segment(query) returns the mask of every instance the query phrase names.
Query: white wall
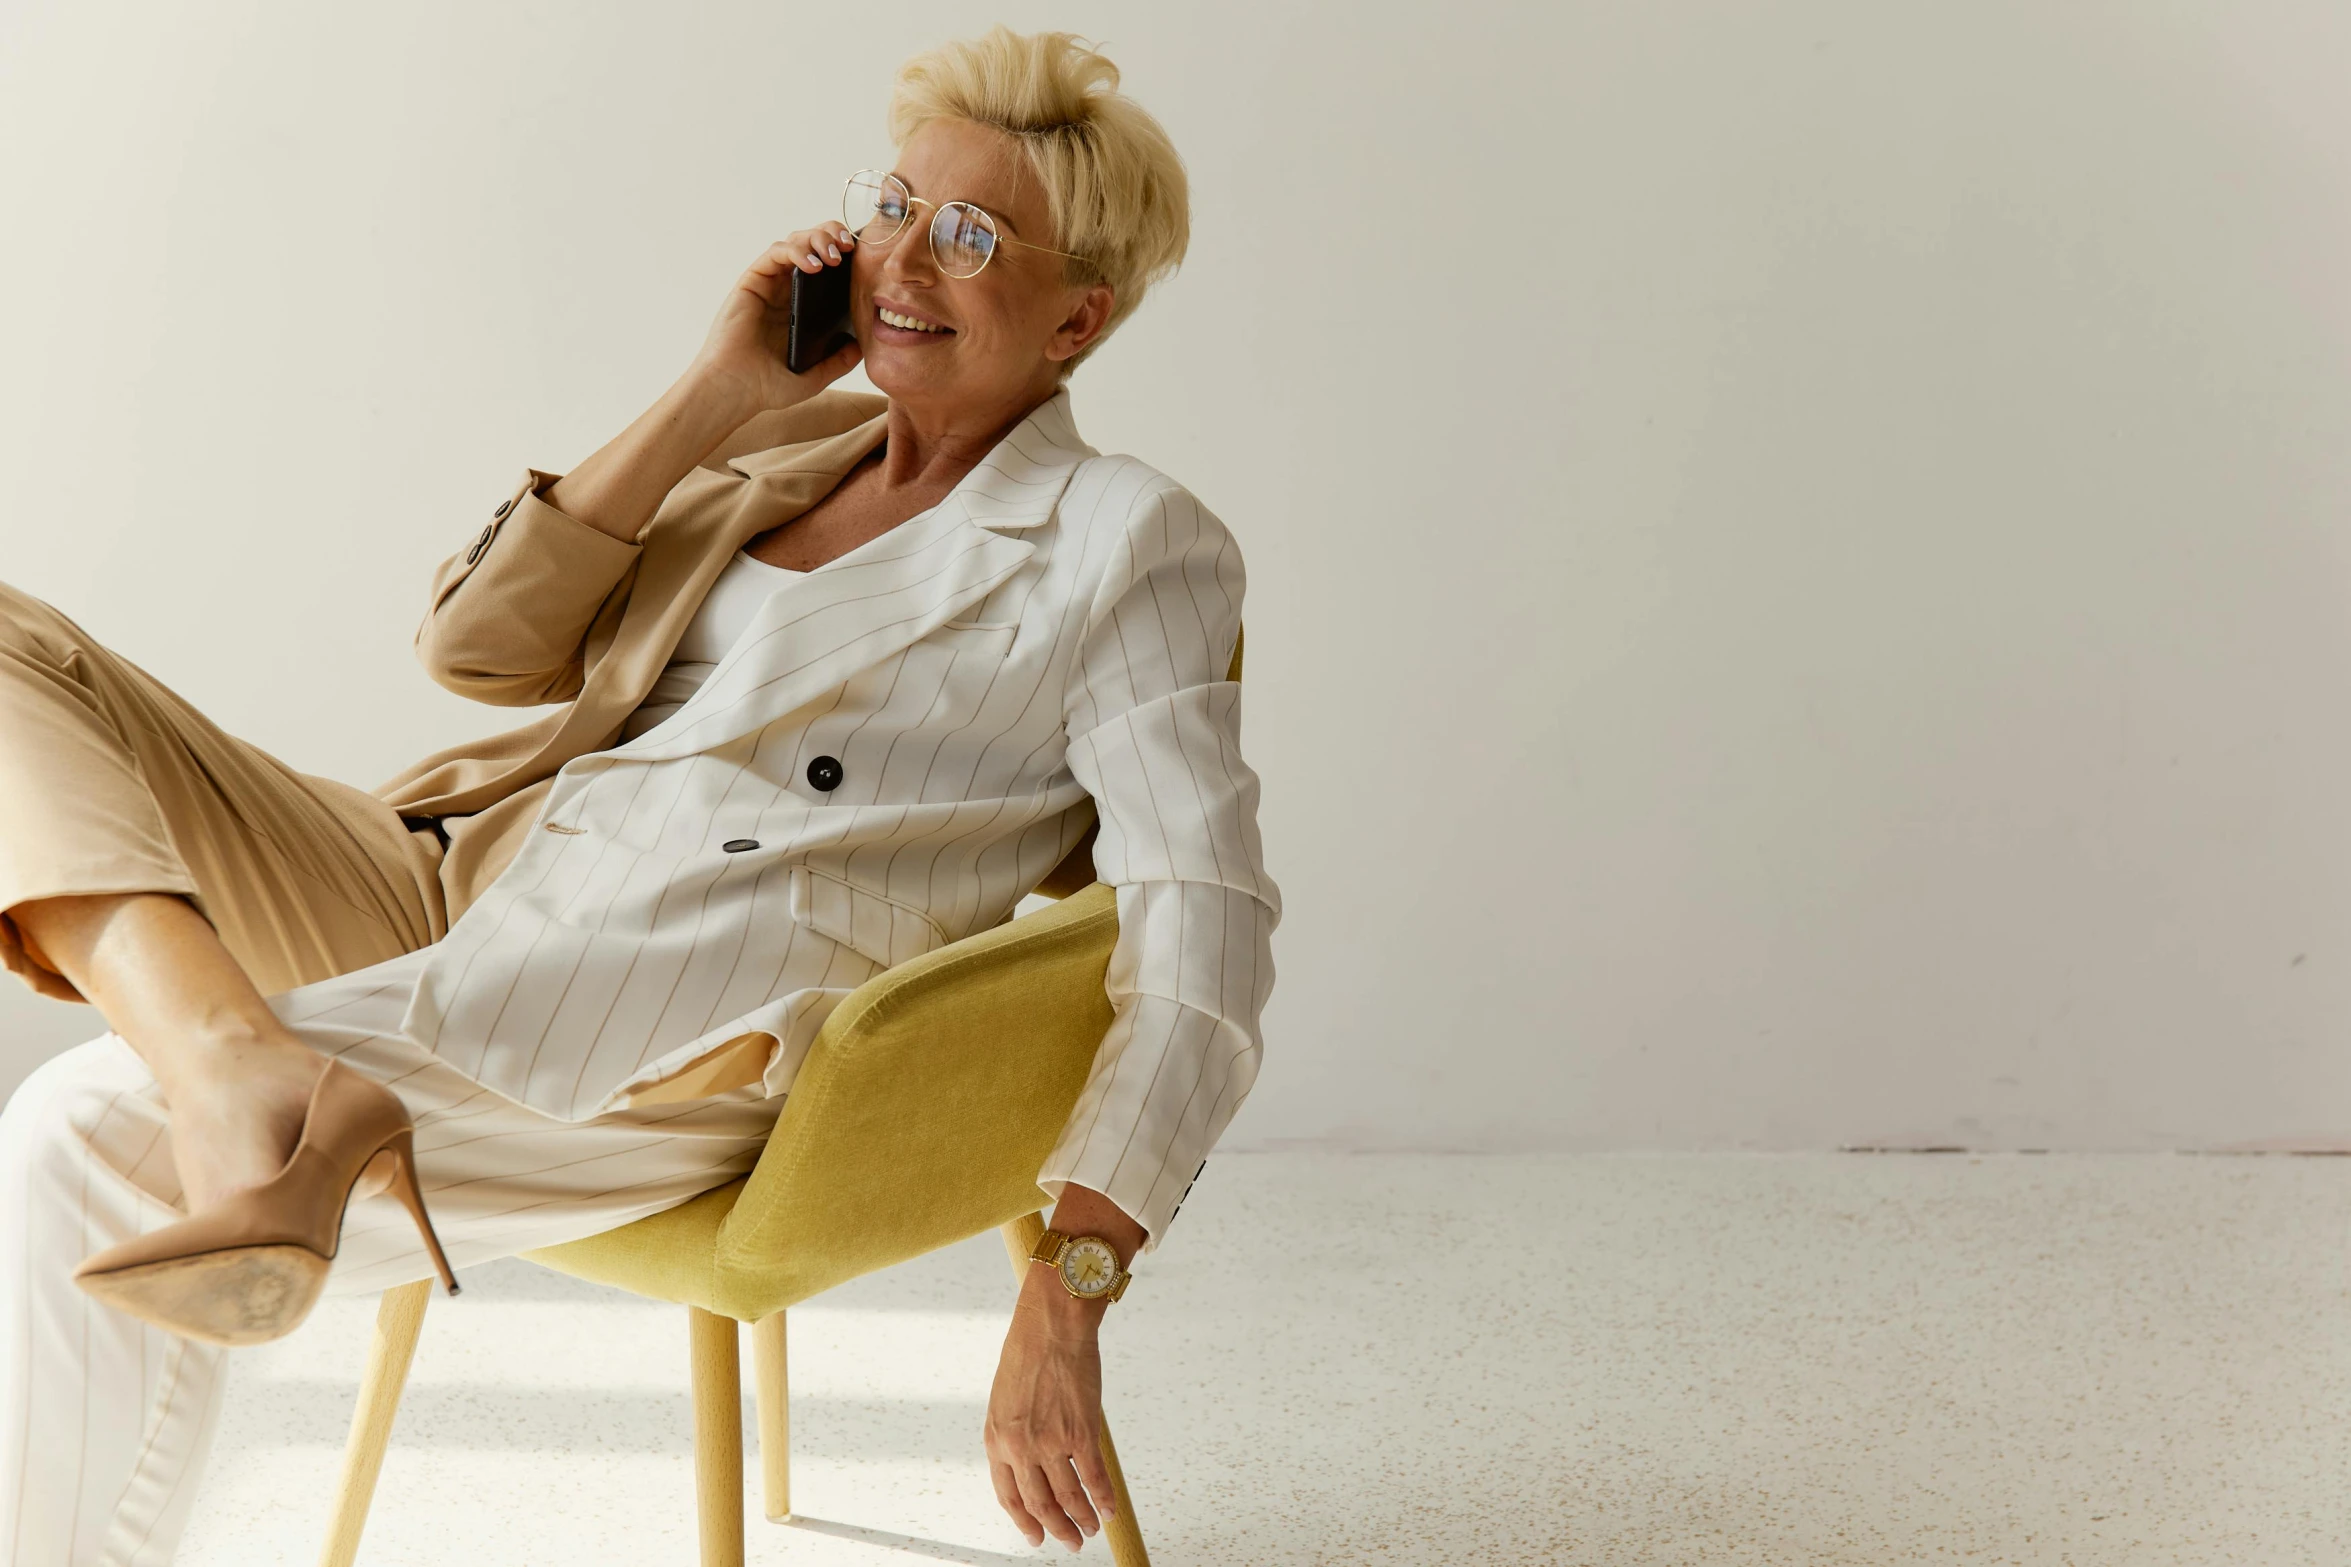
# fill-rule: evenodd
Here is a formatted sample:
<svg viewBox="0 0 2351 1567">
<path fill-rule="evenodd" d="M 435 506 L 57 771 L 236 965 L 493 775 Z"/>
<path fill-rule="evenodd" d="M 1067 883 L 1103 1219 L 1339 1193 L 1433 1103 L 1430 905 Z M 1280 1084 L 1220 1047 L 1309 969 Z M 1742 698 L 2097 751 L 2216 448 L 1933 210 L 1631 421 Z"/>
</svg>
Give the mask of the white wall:
<svg viewBox="0 0 2351 1567">
<path fill-rule="evenodd" d="M 1236 1138 L 1413 1147 L 1813 1146 L 1885 1139 L 2009 1146 L 2158 1146 L 2351 1133 L 2351 617 L 2345 521 L 2351 514 L 2351 14 L 2330 3 L 1678 4 L 709 5 L 89 6 L 6 0 L 0 26 L 0 575 L 56 601 L 242 732 L 307 769 L 372 782 L 423 750 L 501 722 L 431 688 L 406 653 L 429 565 L 470 533 L 522 464 L 563 467 L 628 419 L 684 361 L 726 282 L 760 243 L 827 213 L 843 171 L 887 156 L 881 105 L 900 56 L 994 19 L 1103 36 L 1189 157 L 1198 200 L 1192 264 L 1076 383 L 1084 429 L 1173 471 L 1238 528 L 1252 559 L 1248 733 L 1287 909 L 1265 1075 Z M 16 1070 L 88 1023 L 9 992 L 0 1011 Z"/>
</svg>

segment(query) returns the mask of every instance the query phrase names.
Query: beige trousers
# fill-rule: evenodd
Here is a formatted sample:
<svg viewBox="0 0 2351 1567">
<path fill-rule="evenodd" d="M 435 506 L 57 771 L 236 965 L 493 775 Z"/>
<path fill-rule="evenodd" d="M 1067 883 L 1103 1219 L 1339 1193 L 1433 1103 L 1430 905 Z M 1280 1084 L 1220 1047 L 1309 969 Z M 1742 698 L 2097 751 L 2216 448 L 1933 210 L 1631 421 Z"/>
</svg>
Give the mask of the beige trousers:
<svg viewBox="0 0 2351 1567">
<path fill-rule="evenodd" d="M 389 806 L 356 788 L 296 772 L 258 748 L 224 733 L 184 700 L 42 602 L 0 584 L 0 962 L 47 996 L 81 999 L 60 976 L 30 959 L 7 909 L 48 896 L 149 891 L 184 894 L 197 904 L 265 995 L 388 959 L 434 942 L 447 932 L 436 839 L 407 830 Z"/>
<path fill-rule="evenodd" d="M 0 587 L 0 910 L 42 895 L 150 890 L 186 894 L 204 910 L 295 1032 L 315 1048 L 395 1088 L 415 1120 L 418 1172 L 439 1233 L 457 1268 L 600 1232 L 684 1201 L 751 1168 L 782 1104 L 736 1094 L 571 1123 L 554 1121 L 480 1087 L 400 1032 L 426 945 L 444 930 L 435 845 L 362 792 L 301 775 L 218 730 L 170 692 L 39 603 Z M 179 1216 L 166 1109 L 152 1075 L 127 1044 L 110 1034 L 45 1062 L 0 1111 L 0 1561 L 22 1567 L 167 1563 L 192 1507 L 232 1352 L 177 1339 L 98 1305 L 69 1282 L 82 1257 Z M 388 1197 L 351 1208 L 329 1285 L 336 1293 L 364 1293 L 427 1276 L 431 1266 L 405 1213 Z M 0 919 L 0 958 L 48 993 L 72 995 Z"/>
</svg>

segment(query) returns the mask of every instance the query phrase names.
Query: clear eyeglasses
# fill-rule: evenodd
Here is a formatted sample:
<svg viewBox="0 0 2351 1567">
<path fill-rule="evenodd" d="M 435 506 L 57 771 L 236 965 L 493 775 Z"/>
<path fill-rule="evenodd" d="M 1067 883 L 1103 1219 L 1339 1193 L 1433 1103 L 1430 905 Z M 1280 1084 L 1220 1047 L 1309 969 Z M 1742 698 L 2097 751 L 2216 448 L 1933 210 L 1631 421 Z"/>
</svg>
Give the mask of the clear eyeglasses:
<svg viewBox="0 0 2351 1567">
<path fill-rule="evenodd" d="M 957 279 L 970 278 L 984 269 L 1002 245 L 1014 245 L 1081 262 L 1086 258 L 1001 235 L 995 219 L 984 209 L 963 200 L 936 203 L 914 196 L 895 175 L 866 168 L 849 177 L 843 191 L 843 221 L 860 244 L 880 249 L 904 233 L 918 205 L 934 208 L 928 231 L 933 260 L 943 274 Z"/>
</svg>

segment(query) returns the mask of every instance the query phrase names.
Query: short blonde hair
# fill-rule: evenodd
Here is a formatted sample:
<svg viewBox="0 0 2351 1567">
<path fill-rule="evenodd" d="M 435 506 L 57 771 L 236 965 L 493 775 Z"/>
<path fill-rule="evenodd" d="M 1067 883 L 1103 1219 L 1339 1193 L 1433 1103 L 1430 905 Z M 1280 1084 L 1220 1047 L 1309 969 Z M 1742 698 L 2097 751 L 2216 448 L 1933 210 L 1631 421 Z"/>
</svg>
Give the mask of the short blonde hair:
<svg viewBox="0 0 2351 1567">
<path fill-rule="evenodd" d="M 1066 264 L 1070 283 L 1106 283 L 1114 292 L 1114 309 L 1101 334 L 1065 368 L 1074 370 L 1141 302 L 1151 285 L 1177 270 L 1189 245 L 1188 179 L 1180 158 L 1160 122 L 1119 90 L 1119 68 L 1084 39 L 1064 31 L 1021 35 L 1000 24 L 978 39 L 952 42 L 907 61 L 898 74 L 890 108 L 889 134 L 901 148 L 926 123 L 942 119 L 967 121 L 999 130 L 1015 140 L 1046 193 L 1056 233 L 1053 246 L 1086 259 Z"/>
</svg>

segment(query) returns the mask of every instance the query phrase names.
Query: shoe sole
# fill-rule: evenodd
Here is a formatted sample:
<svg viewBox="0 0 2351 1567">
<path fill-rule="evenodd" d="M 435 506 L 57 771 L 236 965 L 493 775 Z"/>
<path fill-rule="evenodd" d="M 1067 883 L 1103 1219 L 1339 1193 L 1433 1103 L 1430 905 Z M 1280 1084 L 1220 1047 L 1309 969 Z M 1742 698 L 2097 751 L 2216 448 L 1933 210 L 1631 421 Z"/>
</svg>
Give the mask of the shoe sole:
<svg viewBox="0 0 2351 1567">
<path fill-rule="evenodd" d="M 323 1292 L 330 1264 L 302 1245 L 278 1244 L 230 1249 L 75 1277 L 77 1285 L 101 1302 L 179 1336 L 226 1347 L 241 1347 L 270 1342 L 291 1332 L 304 1320 Z"/>
</svg>

